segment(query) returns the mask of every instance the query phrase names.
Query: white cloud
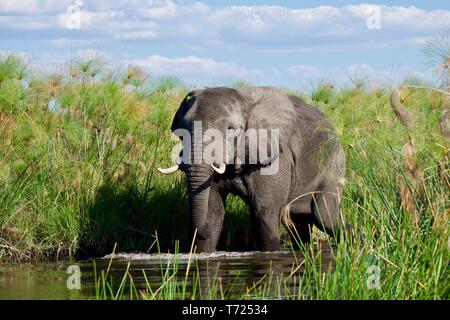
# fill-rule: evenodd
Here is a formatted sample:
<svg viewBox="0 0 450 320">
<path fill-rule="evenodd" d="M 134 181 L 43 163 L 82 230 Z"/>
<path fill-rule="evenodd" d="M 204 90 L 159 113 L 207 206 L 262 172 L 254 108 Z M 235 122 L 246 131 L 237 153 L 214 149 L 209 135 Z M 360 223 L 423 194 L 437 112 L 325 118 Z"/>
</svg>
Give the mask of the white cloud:
<svg viewBox="0 0 450 320">
<path fill-rule="evenodd" d="M 376 71 L 373 67 L 366 63 L 360 63 L 358 64 L 351 64 L 347 69 L 347 74 L 351 75 L 356 74 L 366 74 L 364 75 L 372 74 L 376 73 Z"/>
<path fill-rule="evenodd" d="M 127 60 L 126 62 L 142 66 L 151 74 L 162 75 L 170 74 L 182 77 L 189 76 L 223 77 L 244 78 L 255 76 L 261 73 L 259 70 L 250 70 L 232 63 L 221 62 L 211 59 L 194 56 L 188 56 L 172 58 L 158 55 L 153 55 L 143 59 L 139 59 Z"/>
<path fill-rule="evenodd" d="M 26 57 L 28 56 L 26 52 L 21 52 L 5 50 L 0 50 L 0 59 L 3 59 L 8 57 L 11 56 L 17 57 L 25 61 L 29 58 Z"/>
<path fill-rule="evenodd" d="M 382 20 L 387 26 L 394 27 L 407 28 L 420 30 L 439 29 L 448 28 L 450 25 L 450 11 L 446 10 L 440 10 L 426 11 L 412 6 L 410 7 L 392 7 L 382 6 Z"/>
<path fill-rule="evenodd" d="M 303 86 L 307 86 L 313 84 L 318 81 L 322 81 L 329 82 L 337 86 L 348 84 L 354 79 L 363 79 L 368 81 L 372 85 L 395 83 L 409 77 L 416 77 L 424 79 L 428 78 L 427 75 L 409 66 L 400 66 L 396 68 L 378 68 L 367 63 L 362 62 L 343 66 L 338 66 L 326 67 L 314 65 L 292 65 L 280 71 L 277 75 L 285 78 L 287 83 L 299 83 Z"/>
<path fill-rule="evenodd" d="M 98 38 L 90 38 L 74 39 L 66 37 L 60 37 L 49 40 L 49 42 L 53 47 L 60 48 L 82 48 L 91 47 L 99 44 L 104 39 Z"/>
<path fill-rule="evenodd" d="M 111 60 L 111 57 L 106 53 L 105 52 L 90 48 L 86 49 L 82 49 L 76 50 L 73 56 L 79 58 L 88 60 L 95 59 L 107 60 Z"/>
<path fill-rule="evenodd" d="M 372 31 L 367 28 L 366 22 L 374 5 L 362 4 L 339 7 L 325 6 L 301 9 L 265 5 L 213 7 L 200 2 L 163 0 L 131 1 L 120 0 L 115 2 L 95 0 L 84 1 L 82 8 L 82 22 L 80 32 L 92 37 L 101 35 L 112 40 L 117 39 L 155 39 L 176 41 L 188 46 L 194 41 L 199 45 L 211 43 L 229 47 L 235 45 L 256 46 L 266 48 L 287 49 L 328 45 L 344 45 L 348 46 L 366 44 L 375 45 L 384 44 L 395 45 L 396 41 L 406 41 L 439 33 L 444 29 L 449 27 L 450 10 L 425 10 L 414 7 L 390 6 L 381 5 L 381 30 Z M 7 30 L 27 30 L 46 29 L 60 32 L 56 37 L 66 37 L 68 31 L 66 27 L 69 16 L 67 8 L 74 1 L 25 0 L 21 1 L 3 0 L 0 4 L 0 28 Z"/>
<path fill-rule="evenodd" d="M 56 25 L 50 21 L 49 21 L 42 17 L 23 16 L 5 15 L 0 15 L 0 28 L 4 30 L 9 29 L 28 32 L 30 31 L 47 30 Z"/>
<path fill-rule="evenodd" d="M 272 68 L 272 72 L 274 76 L 279 77 L 283 75 L 283 73 L 277 68 Z"/>
<path fill-rule="evenodd" d="M 160 0 L 159 1 L 155 0 L 150 0 L 149 3 L 149 7 L 147 8 L 142 8 L 141 12 L 140 12 L 144 17 L 151 18 L 171 18 L 176 16 L 178 7 L 173 1 L 167 0 L 162 1 Z"/>
<path fill-rule="evenodd" d="M 296 77 L 299 76 L 303 76 L 303 77 L 307 76 L 316 75 L 320 73 L 322 73 L 321 72 L 320 68 L 316 66 L 302 65 L 292 65 L 287 68 L 287 73 L 292 76 Z"/>
<path fill-rule="evenodd" d="M 145 31 L 137 31 L 122 33 L 118 34 L 115 38 L 120 39 L 130 40 L 139 39 L 149 39 L 156 38 L 157 35 L 155 31 L 153 30 L 147 30 Z"/>
<path fill-rule="evenodd" d="M 70 1 L 64 1 L 42 0 L 19 0 L 21 1 L 13 0 L 2 0 L 0 3 L 0 14 L 6 14 L 29 15 L 34 15 L 46 13 L 53 13 L 58 12 L 65 11 Z"/>
</svg>

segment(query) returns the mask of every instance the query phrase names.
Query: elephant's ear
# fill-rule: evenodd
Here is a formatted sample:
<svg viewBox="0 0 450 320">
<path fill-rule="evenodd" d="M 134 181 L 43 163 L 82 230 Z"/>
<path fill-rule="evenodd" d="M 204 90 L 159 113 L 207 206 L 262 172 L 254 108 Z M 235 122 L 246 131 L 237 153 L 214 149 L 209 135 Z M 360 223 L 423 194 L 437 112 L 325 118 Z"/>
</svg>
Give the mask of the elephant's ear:
<svg viewBox="0 0 450 320">
<path fill-rule="evenodd" d="M 248 102 L 245 112 L 246 124 L 246 132 L 250 129 L 256 129 L 258 132 L 258 136 L 261 136 L 261 129 L 268 129 L 269 133 L 266 140 L 262 139 L 262 141 L 267 141 L 267 150 L 271 150 L 275 153 L 270 155 L 271 158 L 276 157 L 282 152 L 288 148 L 289 142 L 294 133 L 297 114 L 296 113 L 294 105 L 287 95 L 278 90 L 273 88 L 258 87 L 256 88 L 243 88 L 238 90 L 241 95 L 245 97 Z M 270 133 L 276 133 L 277 129 L 279 134 L 278 142 L 278 146 L 274 145 L 274 141 L 270 137 Z M 259 163 L 264 164 L 264 162 L 259 161 Z"/>
<path fill-rule="evenodd" d="M 194 90 L 190 92 L 189 92 L 183 100 L 180 105 L 180 106 L 175 114 L 174 118 L 172 122 L 171 131 L 173 131 L 180 128 L 185 128 L 186 126 L 186 117 L 196 100 L 198 93 L 199 90 Z"/>
</svg>

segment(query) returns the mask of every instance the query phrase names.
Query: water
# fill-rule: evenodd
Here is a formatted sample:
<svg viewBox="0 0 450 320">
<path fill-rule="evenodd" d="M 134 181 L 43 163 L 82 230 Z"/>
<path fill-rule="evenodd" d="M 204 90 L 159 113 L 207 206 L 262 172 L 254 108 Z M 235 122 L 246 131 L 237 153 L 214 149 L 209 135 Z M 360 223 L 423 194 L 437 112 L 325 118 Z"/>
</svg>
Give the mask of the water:
<svg viewBox="0 0 450 320">
<path fill-rule="evenodd" d="M 143 269 L 153 290 L 159 288 L 162 283 L 161 267 L 173 266 L 174 261 L 178 263 L 178 273 L 179 279 L 183 280 L 189 259 L 194 262 L 191 266 L 190 272 L 198 270 L 202 286 L 206 288 L 208 283 L 213 279 L 221 278 L 222 286 L 228 290 L 227 296 L 238 298 L 245 288 L 251 287 L 257 282 L 268 278 L 267 274 L 273 272 L 274 277 L 281 275 L 290 275 L 294 270 L 296 275 L 301 276 L 304 268 L 301 264 L 302 256 L 298 251 L 294 254 L 290 251 L 281 251 L 272 253 L 256 252 L 218 252 L 211 254 L 197 254 L 190 256 L 186 254 L 159 254 L 121 253 L 94 260 L 78 262 L 60 262 L 16 265 L 0 264 L 0 299 L 96 299 L 94 269 L 97 269 L 97 277 L 101 270 L 107 270 L 109 265 L 109 273 L 112 277 L 115 289 L 117 288 L 128 266 L 135 285 L 138 290 L 146 289 L 146 281 L 142 271 Z M 325 269 L 331 265 L 331 250 L 322 248 L 321 253 L 322 257 L 321 262 Z M 76 281 L 70 277 L 78 267 L 80 271 L 80 289 L 69 289 L 68 286 L 76 286 Z M 76 265 L 70 269 L 71 273 L 67 273 L 68 267 Z"/>
</svg>

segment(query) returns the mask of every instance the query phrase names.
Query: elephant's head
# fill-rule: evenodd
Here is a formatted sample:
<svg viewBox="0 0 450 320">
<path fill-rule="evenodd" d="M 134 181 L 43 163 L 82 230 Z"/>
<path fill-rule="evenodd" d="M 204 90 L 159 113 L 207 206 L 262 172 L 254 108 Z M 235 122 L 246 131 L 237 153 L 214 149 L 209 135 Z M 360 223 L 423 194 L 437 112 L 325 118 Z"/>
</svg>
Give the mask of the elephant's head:
<svg viewBox="0 0 450 320">
<path fill-rule="evenodd" d="M 213 179 L 219 175 L 231 176 L 246 166 L 249 161 L 255 167 L 267 165 L 267 161 L 249 151 L 248 144 L 251 139 L 245 136 L 249 129 L 280 129 L 280 145 L 271 145 L 272 137 L 265 137 L 266 140 L 257 140 L 258 147 L 262 145 L 268 145 L 268 156 L 272 159 L 276 158 L 292 131 L 293 107 L 288 98 L 276 91 L 277 95 L 268 99 L 264 95 L 270 95 L 270 89 L 257 88 L 249 89 L 210 88 L 202 90 L 194 90 L 186 96 L 175 115 L 171 129 L 183 141 L 183 149 L 177 162 L 172 168 L 158 170 L 163 173 L 170 173 L 180 169 L 186 173 L 187 178 L 192 226 L 197 229 L 198 237 L 205 239 L 210 235 L 207 223 L 211 185 Z M 246 146 L 243 151 L 239 146 L 242 142 Z M 281 102 L 276 99 L 287 99 Z"/>
</svg>

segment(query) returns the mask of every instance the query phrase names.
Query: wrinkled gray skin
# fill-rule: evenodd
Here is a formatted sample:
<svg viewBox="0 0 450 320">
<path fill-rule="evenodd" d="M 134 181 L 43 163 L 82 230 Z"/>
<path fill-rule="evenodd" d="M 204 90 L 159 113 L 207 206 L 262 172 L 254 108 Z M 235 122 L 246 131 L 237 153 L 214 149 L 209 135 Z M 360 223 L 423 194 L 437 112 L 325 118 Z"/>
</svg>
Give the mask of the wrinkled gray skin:
<svg viewBox="0 0 450 320">
<path fill-rule="evenodd" d="M 279 170 L 277 174 L 265 176 L 259 173 L 263 164 L 245 165 L 228 164 L 224 174 L 219 174 L 206 164 L 182 164 L 180 168 L 186 173 L 188 186 L 192 230 L 197 229 L 196 245 L 199 252 L 211 252 L 215 250 L 219 239 L 224 218 L 224 204 L 229 193 L 234 194 L 242 198 L 249 206 L 256 239 L 257 249 L 263 251 L 274 251 L 280 248 L 279 226 L 281 209 L 294 198 L 304 195 L 290 206 L 290 216 L 303 242 L 309 242 L 312 224 L 331 235 L 337 235 L 344 225 L 340 212 L 338 195 L 343 187 L 345 164 L 344 152 L 334 133 L 333 129 L 322 113 L 294 96 L 288 96 L 276 89 L 263 87 L 237 89 L 223 88 L 210 88 L 190 92 L 182 103 L 173 120 L 172 131 L 179 128 L 192 130 L 193 121 L 203 121 L 203 130 L 212 127 L 224 132 L 229 128 L 246 130 L 250 128 L 280 129 Z M 195 147 L 191 145 L 192 157 Z"/>
</svg>

